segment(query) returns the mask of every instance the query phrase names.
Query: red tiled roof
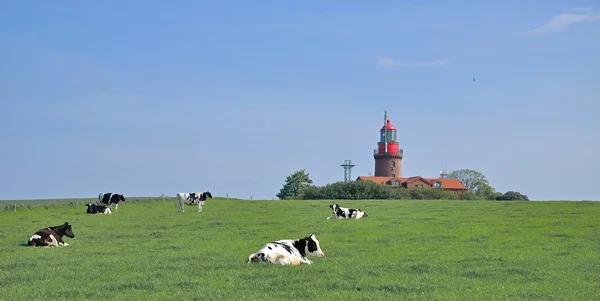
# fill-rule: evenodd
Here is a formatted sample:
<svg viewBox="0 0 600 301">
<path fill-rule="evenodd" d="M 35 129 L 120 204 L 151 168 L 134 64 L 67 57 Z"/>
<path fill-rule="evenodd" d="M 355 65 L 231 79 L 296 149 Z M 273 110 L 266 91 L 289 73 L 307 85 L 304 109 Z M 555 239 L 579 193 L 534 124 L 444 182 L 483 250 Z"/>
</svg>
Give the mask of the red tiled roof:
<svg viewBox="0 0 600 301">
<path fill-rule="evenodd" d="M 402 183 L 411 181 L 415 179 L 422 179 L 432 185 L 435 182 L 440 182 L 442 187 L 446 189 L 461 189 L 466 190 L 467 188 L 457 179 L 450 179 L 428 178 L 423 178 L 419 176 L 409 177 L 410 178 L 387 177 L 365 176 L 358 176 L 357 180 L 367 181 L 371 181 L 375 182 L 379 184 L 385 184 L 389 181 L 393 179 L 399 180 Z"/>
<path fill-rule="evenodd" d="M 442 184 L 442 188 L 451 189 L 462 189 L 466 190 L 467 189 L 465 185 L 457 179 L 440 179 L 432 178 L 430 179 L 426 179 L 433 183 L 436 181 L 438 181 Z"/>
<path fill-rule="evenodd" d="M 421 180 L 429 183 L 430 185 L 431 183 L 430 179 L 423 178 L 419 176 L 412 176 L 414 177 L 410 177 L 406 179 L 406 183 L 413 182 L 416 180 Z"/>
</svg>

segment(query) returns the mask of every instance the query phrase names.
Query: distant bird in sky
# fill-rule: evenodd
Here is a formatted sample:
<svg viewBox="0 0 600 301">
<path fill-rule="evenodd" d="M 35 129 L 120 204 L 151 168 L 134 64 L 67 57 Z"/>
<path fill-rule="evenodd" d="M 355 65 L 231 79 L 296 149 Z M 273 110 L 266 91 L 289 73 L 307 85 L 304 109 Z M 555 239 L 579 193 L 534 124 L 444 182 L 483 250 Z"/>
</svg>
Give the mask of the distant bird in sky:
<svg viewBox="0 0 600 301">
<path fill-rule="evenodd" d="M 474 77 L 472 81 L 473 81 L 474 83 L 475 79 Z"/>
</svg>

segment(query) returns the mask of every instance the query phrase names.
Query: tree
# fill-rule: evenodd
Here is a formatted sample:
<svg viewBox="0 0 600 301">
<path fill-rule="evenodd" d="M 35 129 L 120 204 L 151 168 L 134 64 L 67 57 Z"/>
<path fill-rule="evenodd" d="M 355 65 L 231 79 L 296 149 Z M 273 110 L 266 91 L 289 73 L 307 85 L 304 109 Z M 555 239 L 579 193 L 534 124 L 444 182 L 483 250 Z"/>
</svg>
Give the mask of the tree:
<svg viewBox="0 0 600 301">
<path fill-rule="evenodd" d="M 477 188 L 477 190 L 476 194 L 479 199 L 486 200 L 494 200 L 496 199 L 496 195 L 495 188 L 487 184 L 484 184 Z"/>
<path fill-rule="evenodd" d="M 465 191 L 457 195 L 459 200 L 475 200 L 480 199 L 477 194 L 476 194 L 471 191 Z"/>
<path fill-rule="evenodd" d="M 529 197 L 528 199 L 527 195 L 524 195 L 519 192 L 512 191 L 508 191 L 498 198 L 496 199 L 499 200 L 508 200 L 506 201 L 512 200 L 529 201 Z"/>
<path fill-rule="evenodd" d="M 285 199 L 296 198 L 301 195 L 301 194 L 306 187 L 310 186 L 313 182 L 310 178 L 308 173 L 306 173 L 304 169 L 295 172 L 287 176 L 284 184 L 280 191 L 276 196 L 280 199 Z"/>
<path fill-rule="evenodd" d="M 480 172 L 470 169 L 461 169 L 459 170 L 455 170 L 449 173 L 448 178 L 452 178 L 460 180 L 466 187 L 470 191 L 476 193 L 480 190 L 486 190 L 485 185 L 489 186 L 488 182 L 484 175 Z"/>
</svg>

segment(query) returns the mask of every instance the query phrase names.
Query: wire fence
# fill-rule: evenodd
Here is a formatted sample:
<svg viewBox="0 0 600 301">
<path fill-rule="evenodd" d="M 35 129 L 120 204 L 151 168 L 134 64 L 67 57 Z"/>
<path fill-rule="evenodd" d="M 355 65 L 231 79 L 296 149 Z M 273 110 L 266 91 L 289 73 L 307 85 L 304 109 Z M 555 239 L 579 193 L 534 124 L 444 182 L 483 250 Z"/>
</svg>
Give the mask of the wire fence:
<svg viewBox="0 0 600 301">
<path fill-rule="evenodd" d="M 47 199 L 25 200 L 0 200 L 0 210 L 11 211 L 15 212 L 23 210 L 39 208 L 42 207 L 47 209 L 52 207 L 61 206 L 72 206 L 76 208 L 81 206 L 85 207 L 89 203 L 94 204 L 98 204 L 98 198 L 65 198 L 63 199 Z M 120 207 L 129 204 L 144 202 L 171 202 L 176 206 L 177 197 L 163 195 L 152 197 L 128 197 L 125 202 L 119 202 Z M 214 197 L 214 199 L 243 200 L 238 198 L 230 198 L 228 194 L 226 197 Z M 250 196 L 250 200 L 252 200 L 252 196 Z"/>
<path fill-rule="evenodd" d="M 0 210 L 11 211 L 16 212 L 20 210 L 24 210 L 38 208 L 42 207 L 47 209 L 51 207 L 62 206 L 72 206 L 76 208 L 80 206 L 85 206 L 90 203 L 97 204 L 99 200 L 96 198 L 67 198 L 63 199 L 47 199 L 25 200 L 0 200 Z M 163 202 L 174 201 L 175 197 L 168 197 L 164 195 L 154 197 L 135 197 L 127 198 L 126 202 L 120 202 L 119 205 L 123 206 L 123 205 L 142 202 Z"/>
</svg>

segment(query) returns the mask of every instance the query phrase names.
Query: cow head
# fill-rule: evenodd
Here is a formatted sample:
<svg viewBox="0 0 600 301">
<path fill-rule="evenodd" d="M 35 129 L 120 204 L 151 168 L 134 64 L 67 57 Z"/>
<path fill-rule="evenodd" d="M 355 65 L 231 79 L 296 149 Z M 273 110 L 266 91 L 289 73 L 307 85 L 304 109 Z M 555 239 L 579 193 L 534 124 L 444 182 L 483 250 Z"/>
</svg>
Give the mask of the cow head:
<svg viewBox="0 0 600 301">
<path fill-rule="evenodd" d="M 126 199 L 123 194 L 119 194 L 121 195 L 118 195 L 119 200 L 125 202 L 126 200 Z"/>
<path fill-rule="evenodd" d="M 91 203 L 87 203 L 89 204 L 86 204 L 87 208 L 87 211 L 85 212 L 90 213 L 94 213 L 96 205 Z"/>
<path fill-rule="evenodd" d="M 74 235 L 72 231 L 72 226 L 67 222 L 65 222 L 64 225 L 64 235 L 68 236 L 66 237 L 74 238 Z"/>
<path fill-rule="evenodd" d="M 206 197 L 210 198 L 214 198 L 213 197 L 210 191 L 206 191 L 205 193 Z"/>
<path fill-rule="evenodd" d="M 339 205 L 335 203 L 332 204 L 328 206 L 332 209 L 333 214 L 334 212 L 334 215 L 337 209 L 338 207 L 339 209 Z"/>
<path fill-rule="evenodd" d="M 309 236 L 304 238 L 305 242 L 306 240 L 306 245 L 305 249 L 306 255 L 316 256 L 320 257 L 324 257 L 325 255 L 323 251 L 321 250 L 319 241 L 316 237 L 314 233 Z"/>
</svg>

